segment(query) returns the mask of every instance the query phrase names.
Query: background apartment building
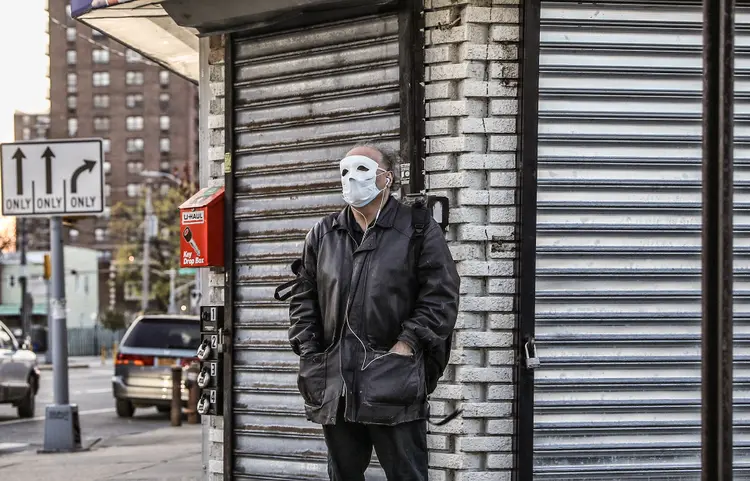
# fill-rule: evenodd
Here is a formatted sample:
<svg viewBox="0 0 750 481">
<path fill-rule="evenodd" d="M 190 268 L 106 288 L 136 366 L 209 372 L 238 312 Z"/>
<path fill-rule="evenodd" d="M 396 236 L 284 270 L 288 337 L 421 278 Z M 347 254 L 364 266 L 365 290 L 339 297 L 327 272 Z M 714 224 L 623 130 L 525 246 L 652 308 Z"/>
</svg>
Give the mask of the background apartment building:
<svg viewBox="0 0 750 481">
<path fill-rule="evenodd" d="M 192 181 L 197 177 L 197 88 L 190 82 L 169 72 L 102 34 L 71 19 L 69 0 L 48 0 L 50 115 L 32 115 L 21 113 L 16 114 L 16 136 L 18 140 L 40 138 L 42 130 L 47 138 L 56 139 L 98 137 L 104 139 L 107 209 L 104 216 L 81 219 L 65 229 L 65 244 L 93 248 L 101 251 L 100 286 L 103 307 L 112 302 L 109 280 L 109 262 L 118 243 L 122 241 L 110 235 L 109 209 L 119 202 L 134 203 L 142 196 L 146 178 L 141 175 L 143 170 L 164 172 Z M 27 220 L 28 248 L 33 249 L 49 249 L 48 222 L 46 218 Z M 152 183 L 155 197 L 172 186 L 168 178 Z"/>
</svg>

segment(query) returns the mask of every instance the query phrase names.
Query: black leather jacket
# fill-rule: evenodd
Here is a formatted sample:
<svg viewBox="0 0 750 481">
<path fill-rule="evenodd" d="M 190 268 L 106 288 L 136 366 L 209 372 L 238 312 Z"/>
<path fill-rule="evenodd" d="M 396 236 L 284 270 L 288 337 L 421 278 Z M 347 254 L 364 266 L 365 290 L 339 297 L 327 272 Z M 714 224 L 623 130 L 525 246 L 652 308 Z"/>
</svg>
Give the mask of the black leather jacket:
<svg viewBox="0 0 750 481">
<path fill-rule="evenodd" d="M 351 232 L 349 208 L 324 218 L 314 226 L 307 236 L 303 253 L 304 280 L 296 285 L 291 295 L 289 337 L 292 348 L 300 357 L 299 389 L 304 399 L 308 420 L 322 424 L 334 424 L 340 396 L 345 393 L 345 418 L 351 422 L 391 425 L 425 418 L 428 414 L 424 363 L 438 361 L 439 374 L 443 372 L 448 355 L 445 341 L 451 337 L 457 316 L 459 297 L 459 275 L 442 231 L 433 219 L 426 228 L 418 263 L 409 254 L 411 237 L 413 232 L 411 208 L 391 197 L 358 248 Z M 414 356 L 405 356 L 387 353 L 399 339 L 413 347 Z"/>
</svg>

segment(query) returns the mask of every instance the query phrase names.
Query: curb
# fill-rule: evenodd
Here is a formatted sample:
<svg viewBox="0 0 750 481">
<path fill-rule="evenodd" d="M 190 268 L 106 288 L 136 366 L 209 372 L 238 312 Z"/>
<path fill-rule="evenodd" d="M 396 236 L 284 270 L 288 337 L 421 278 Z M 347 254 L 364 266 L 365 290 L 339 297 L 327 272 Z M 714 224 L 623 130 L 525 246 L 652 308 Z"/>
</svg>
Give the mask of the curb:
<svg viewBox="0 0 750 481">
<path fill-rule="evenodd" d="M 90 368 L 90 364 L 74 363 L 72 364 L 68 364 L 68 369 L 85 369 Z M 54 368 L 52 364 L 42 364 L 37 366 L 38 367 L 40 371 L 50 371 Z"/>
</svg>

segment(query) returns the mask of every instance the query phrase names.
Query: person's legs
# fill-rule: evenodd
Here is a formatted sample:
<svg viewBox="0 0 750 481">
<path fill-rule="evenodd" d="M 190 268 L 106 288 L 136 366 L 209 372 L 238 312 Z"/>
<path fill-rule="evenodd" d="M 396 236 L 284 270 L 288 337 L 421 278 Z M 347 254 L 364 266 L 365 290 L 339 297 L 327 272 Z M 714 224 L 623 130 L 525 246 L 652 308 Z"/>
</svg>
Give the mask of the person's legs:
<svg viewBox="0 0 750 481">
<path fill-rule="evenodd" d="M 420 420 L 391 426 L 369 426 L 370 436 L 380 463 L 386 474 L 388 481 L 428 481 L 428 456 L 426 438 L 426 420 Z"/>
<path fill-rule="evenodd" d="M 372 454 L 372 443 L 366 425 L 346 422 L 343 415 L 343 401 L 338 409 L 336 425 L 324 425 L 323 428 L 326 444 L 328 448 L 328 473 L 331 481 L 365 481 L 364 473 L 369 465 Z"/>
</svg>

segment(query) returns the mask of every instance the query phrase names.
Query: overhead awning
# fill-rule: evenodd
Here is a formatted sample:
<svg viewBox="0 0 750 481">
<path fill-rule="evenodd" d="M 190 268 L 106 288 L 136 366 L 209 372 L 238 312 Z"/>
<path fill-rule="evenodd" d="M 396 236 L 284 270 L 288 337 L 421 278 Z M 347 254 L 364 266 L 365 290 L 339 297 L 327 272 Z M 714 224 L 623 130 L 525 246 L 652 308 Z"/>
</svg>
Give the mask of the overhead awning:
<svg viewBox="0 0 750 481">
<path fill-rule="evenodd" d="M 198 41 L 198 32 L 195 28 L 179 26 L 166 12 L 162 6 L 163 0 L 71 0 L 71 13 L 74 18 L 118 41 L 177 74 L 197 83 L 199 78 Z"/>
</svg>

